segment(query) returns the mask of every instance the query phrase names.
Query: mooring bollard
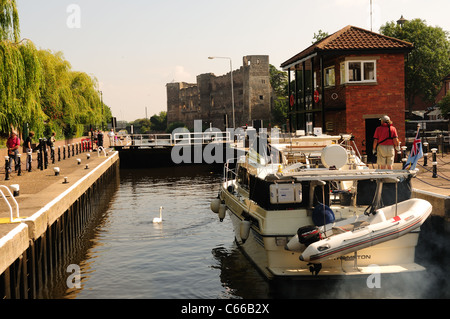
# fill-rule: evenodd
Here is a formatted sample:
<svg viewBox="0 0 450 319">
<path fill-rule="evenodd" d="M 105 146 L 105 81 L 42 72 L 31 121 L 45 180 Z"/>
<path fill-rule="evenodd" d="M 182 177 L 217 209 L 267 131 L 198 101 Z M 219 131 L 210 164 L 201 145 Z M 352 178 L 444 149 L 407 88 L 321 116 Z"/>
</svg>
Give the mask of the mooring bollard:
<svg viewBox="0 0 450 319">
<path fill-rule="evenodd" d="M 437 153 L 436 155 L 437 149 L 435 148 L 433 148 L 431 149 L 432 153 L 432 157 L 433 173 L 432 177 L 435 178 L 437 178 L 437 157 L 436 159 Z"/>
<path fill-rule="evenodd" d="M 424 154 L 424 162 L 423 166 L 427 166 L 428 154 L 428 148 L 429 144 L 428 142 L 424 142 L 423 145 L 424 149 L 423 152 L 424 150 L 423 156 Z"/>
<path fill-rule="evenodd" d="M 19 195 L 20 191 L 20 187 L 19 184 L 14 184 L 10 185 L 10 187 L 12 191 L 14 197 L 20 196 Z"/>
<path fill-rule="evenodd" d="M 17 154 L 17 161 L 15 169 L 17 170 L 17 175 L 20 176 L 22 175 L 21 166 L 21 154 Z"/>
<path fill-rule="evenodd" d="M 5 156 L 5 180 L 9 180 L 10 179 L 9 174 L 9 160 L 10 160 L 9 156 Z"/>
<path fill-rule="evenodd" d="M 47 147 L 46 143 L 47 141 L 45 138 L 41 141 L 43 141 L 42 147 L 43 151 L 44 161 L 44 168 L 47 169 L 48 165 L 48 154 Z"/>
<path fill-rule="evenodd" d="M 51 156 L 52 164 L 56 163 L 55 162 L 55 149 L 53 145 L 51 148 Z"/>
<path fill-rule="evenodd" d="M 402 166 L 403 168 L 407 160 L 406 153 L 407 146 L 406 148 L 406 146 L 402 146 L 401 149 L 401 158 Z"/>
<path fill-rule="evenodd" d="M 60 172 L 60 168 L 58 167 L 54 167 L 54 170 L 55 176 L 58 176 Z"/>
<path fill-rule="evenodd" d="M 401 143 L 400 141 L 397 149 L 397 156 L 396 158 L 398 163 L 401 163 L 402 162 L 401 149 Z"/>
<path fill-rule="evenodd" d="M 41 153 L 39 149 L 37 151 L 37 167 L 38 171 L 40 169 L 42 164 L 41 160 L 41 156 L 40 153 Z"/>
<path fill-rule="evenodd" d="M 27 157 L 26 168 L 28 172 L 31 172 L 32 166 L 32 152 L 30 151 L 31 152 L 27 152 Z"/>
</svg>

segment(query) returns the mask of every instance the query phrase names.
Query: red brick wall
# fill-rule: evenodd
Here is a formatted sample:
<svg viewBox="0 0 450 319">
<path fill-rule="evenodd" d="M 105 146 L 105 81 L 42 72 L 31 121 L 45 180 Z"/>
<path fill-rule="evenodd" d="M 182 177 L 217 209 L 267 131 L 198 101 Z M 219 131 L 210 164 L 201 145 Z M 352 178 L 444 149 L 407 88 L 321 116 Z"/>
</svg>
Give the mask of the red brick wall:
<svg viewBox="0 0 450 319">
<path fill-rule="evenodd" d="M 377 84 L 347 84 L 345 89 L 346 103 L 346 124 L 348 133 L 353 133 L 357 147 L 361 151 L 366 149 L 362 144 L 365 139 L 365 118 L 374 118 L 386 114 L 390 117 L 399 134 L 399 138 L 403 146 L 405 141 L 405 90 L 404 85 L 405 81 L 404 72 L 404 54 L 377 54 Z"/>
</svg>

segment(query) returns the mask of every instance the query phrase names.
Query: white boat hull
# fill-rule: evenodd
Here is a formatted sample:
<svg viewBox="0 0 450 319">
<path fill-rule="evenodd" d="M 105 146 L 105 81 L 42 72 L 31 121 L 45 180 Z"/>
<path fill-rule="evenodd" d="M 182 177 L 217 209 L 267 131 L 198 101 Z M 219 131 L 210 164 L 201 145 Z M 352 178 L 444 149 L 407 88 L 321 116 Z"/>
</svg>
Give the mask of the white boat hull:
<svg viewBox="0 0 450 319">
<path fill-rule="evenodd" d="M 262 230 L 252 225 L 246 240 L 241 239 L 241 224 L 244 219 L 243 213 L 248 212 L 248 202 L 228 192 L 227 185 L 223 185 L 221 194 L 234 227 L 236 242 L 243 252 L 268 279 L 272 279 L 276 277 L 303 278 L 308 278 L 312 276 L 310 265 L 306 262 L 300 261 L 301 252 L 289 251 L 285 249 L 286 244 L 294 235 L 299 226 L 304 225 L 305 221 L 300 218 L 293 218 L 294 212 L 290 211 L 265 212 L 264 220 L 260 220 L 260 225 L 265 224 L 269 230 L 276 220 L 284 220 L 279 216 L 286 215 L 284 221 L 288 226 L 283 233 L 278 233 Z M 425 270 L 425 268 L 415 263 L 415 248 L 418 242 L 419 230 L 417 229 L 402 236 L 402 237 L 359 250 L 355 253 L 347 254 L 332 258 L 323 261 L 319 276 L 333 277 L 338 276 L 366 276 L 376 271 L 380 273 L 399 273 Z M 271 214 L 277 214 L 276 218 Z M 265 223 L 268 219 L 271 223 Z"/>
</svg>

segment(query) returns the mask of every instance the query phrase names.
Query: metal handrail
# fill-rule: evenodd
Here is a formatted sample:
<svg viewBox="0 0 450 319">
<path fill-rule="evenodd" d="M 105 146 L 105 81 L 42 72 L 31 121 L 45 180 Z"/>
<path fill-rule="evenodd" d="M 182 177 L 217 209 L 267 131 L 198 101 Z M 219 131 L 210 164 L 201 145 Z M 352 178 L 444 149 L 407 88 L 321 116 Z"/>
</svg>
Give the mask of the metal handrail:
<svg viewBox="0 0 450 319">
<path fill-rule="evenodd" d="M 8 192 L 16 206 L 16 218 L 20 218 L 19 211 L 19 206 L 13 195 L 8 187 L 4 185 L 0 185 L 0 187 L 5 188 Z M 10 218 L 11 224 L 14 220 L 13 215 L 13 210 L 8 200 L 2 190 L 0 188 L 0 191 L 1 195 L 7 204 L 10 210 Z"/>
<path fill-rule="evenodd" d="M 213 131 L 209 132 L 193 132 L 195 133 L 188 132 L 174 133 L 173 140 L 174 144 L 189 144 L 187 145 L 196 144 L 200 144 L 212 142 L 216 142 L 223 141 L 227 142 L 231 140 L 230 139 L 231 133 L 227 131 L 225 132 L 218 132 Z"/>
</svg>

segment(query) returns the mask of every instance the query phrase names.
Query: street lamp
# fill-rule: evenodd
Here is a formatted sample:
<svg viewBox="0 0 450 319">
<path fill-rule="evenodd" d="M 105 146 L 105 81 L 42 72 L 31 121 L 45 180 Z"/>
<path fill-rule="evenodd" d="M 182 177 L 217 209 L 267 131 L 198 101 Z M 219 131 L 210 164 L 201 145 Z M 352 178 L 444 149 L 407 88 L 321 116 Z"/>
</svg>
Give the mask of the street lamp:
<svg viewBox="0 0 450 319">
<path fill-rule="evenodd" d="M 233 122 L 233 128 L 235 128 L 235 117 L 234 98 L 234 93 L 233 76 L 232 59 L 229 57 L 208 57 L 208 59 L 229 59 L 230 63 L 230 67 L 231 83 L 231 92 L 232 104 Z"/>
</svg>

